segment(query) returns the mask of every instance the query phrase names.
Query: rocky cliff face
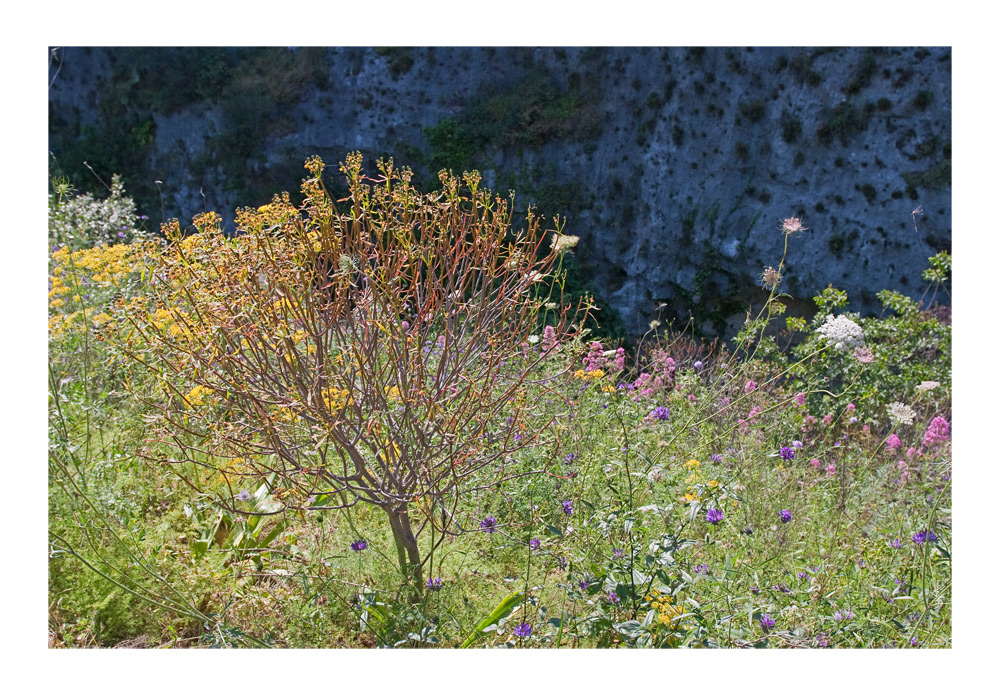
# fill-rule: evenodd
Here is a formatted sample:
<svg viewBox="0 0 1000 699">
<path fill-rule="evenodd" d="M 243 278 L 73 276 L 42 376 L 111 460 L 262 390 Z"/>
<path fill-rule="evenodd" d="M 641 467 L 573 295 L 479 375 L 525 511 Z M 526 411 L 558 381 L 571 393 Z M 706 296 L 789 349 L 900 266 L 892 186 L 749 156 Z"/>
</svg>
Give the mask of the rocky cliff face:
<svg viewBox="0 0 1000 699">
<path fill-rule="evenodd" d="M 197 212 L 212 208 L 231 221 L 236 206 L 263 204 L 275 190 L 296 191 L 304 159 L 314 153 L 334 165 L 351 149 L 411 166 L 429 186 L 438 168 L 479 169 L 488 185 L 502 192 L 514 188 L 521 206 L 534 202 L 542 215 L 564 214 L 567 232 L 582 238 L 575 255 L 580 275 L 604 303 L 619 311 L 627 333 L 641 334 L 654 316 L 683 325 L 692 317 L 696 334 L 730 336 L 760 292 L 756 277 L 782 257 L 781 219 L 800 216 L 809 230 L 791 241 L 782 289 L 806 300 L 830 283 L 849 292 L 854 310 L 877 312 L 876 292 L 887 287 L 920 297 L 927 256 L 950 248 L 951 49 L 622 48 L 160 49 L 66 49 L 61 50 L 50 71 L 50 147 L 60 167 L 83 189 L 95 190 L 81 164 L 84 159 L 106 179 L 116 171 L 150 216 L 179 217 L 184 225 Z"/>
</svg>

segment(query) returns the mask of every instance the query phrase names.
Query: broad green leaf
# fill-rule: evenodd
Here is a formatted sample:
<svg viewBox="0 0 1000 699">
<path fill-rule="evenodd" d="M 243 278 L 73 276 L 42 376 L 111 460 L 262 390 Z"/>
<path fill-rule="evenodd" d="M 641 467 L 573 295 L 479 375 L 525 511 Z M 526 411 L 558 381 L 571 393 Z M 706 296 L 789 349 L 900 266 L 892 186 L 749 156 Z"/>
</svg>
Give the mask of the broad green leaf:
<svg viewBox="0 0 1000 699">
<path fill-rule="evenodd" d="M 512 613 L 523 597 L 523 593 L 519 592 L 504 598 L 496 608 L 486 617 L 479 622 L 473 631 L 463 643 L 461 648 L 468 648 L 487 627 L 498 622 L 507 616 Z"/>
</svg>

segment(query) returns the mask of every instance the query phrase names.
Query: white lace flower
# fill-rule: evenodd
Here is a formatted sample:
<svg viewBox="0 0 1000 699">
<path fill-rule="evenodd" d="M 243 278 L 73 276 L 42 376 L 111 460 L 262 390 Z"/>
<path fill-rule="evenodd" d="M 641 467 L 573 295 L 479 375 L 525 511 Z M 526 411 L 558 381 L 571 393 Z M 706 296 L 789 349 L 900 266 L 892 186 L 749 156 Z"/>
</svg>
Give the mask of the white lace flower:
<svg viewBox="0 0 1000 699">
<path fill-rule="evenodd" d="M 841 349 L 846 345 L 854 348 L 863 346 L 864 342 L 863 331 L 859 325 L 849 318 L 843 315 L 839 316 L 828 315 L 826 322 L 817 329 L 817 333 L 832 342 L 836 349 Z"/>
<path fill-rule="evenodd" d="M 904 404 L 897 402 L 892 402 L 887 407 L 887 412 L 892 419 L 901 424 L 911 425 L 916 415 L 912 408 Z"/>
<path fill-rule="evenodd" d="M 916 390 L 923 391 L 929 391 L 934 389 L 940 386 L 940 383 L 935 381 L 924 381 L 916 386 Z"/>
<path fill-rule="evenodd" d="M 551 247 L 559 254 L 575 246 L 579 241 L 579 236 L 574 236 L 564 235 L 556 233 L 553 236 Z"/>
</svg>

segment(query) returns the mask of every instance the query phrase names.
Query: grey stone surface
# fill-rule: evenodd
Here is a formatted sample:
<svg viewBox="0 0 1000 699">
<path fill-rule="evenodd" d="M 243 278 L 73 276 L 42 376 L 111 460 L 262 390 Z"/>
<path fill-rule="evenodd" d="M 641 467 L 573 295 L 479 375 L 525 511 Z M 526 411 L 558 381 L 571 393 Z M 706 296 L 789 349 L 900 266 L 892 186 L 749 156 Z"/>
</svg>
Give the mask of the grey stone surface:
<svg viewBox="0 0 1000 699">
<path fill-rule="evenodd" d="M 675 48 L 555 49 L 418 48 L 405 50 L 410 67 L 393 71 L 392 54 L 371 49 L 335 48 L 328 50 L 329 78 L 325 87 L 309 89 L 286 115 L 293 126 L 270 134 L 263 153 L 246 154 L 250 170 L 318 154 L 333 166 L 347 150 L 362 150 L 371 164 L 375 156 L 391 153 L 398 164 L 408 164 L 407 153 L 428 160 L 432 149 L 425 130 L 446 119 L 463 120 L 476 102 L 512 91 L 529 76 L 545 76 L 554 90 L 581 97 L 566 123 L 571 129 L 589 125 L 590 131 L 551 134 L 538 143 L 479 143 L 475 163 L 487 183 L 503 191 L 513 184 L 524 204 L 553 184 L 571 193 L 566 232 L 582 238 L 574 254 L 595 291 L 619 311 L 629 333 L 642 333 L 658 312 L 682 325 L 692 316 L 699 331 L 729 337 L 751 301 L 762 296 L 755 279 L 767 265 L 777 266 L 783 247 L 780 220 L 799 215 L 809 230 L 790 241 L 782 290 L 806 300 L 830 283 L 849 292 L 855 311 L 878 312 L 875 292 L 889 287 L 919 298 L 925 287 L 920 276 L 929 255 L 951 246 L 951 52 L 949 48 L 828 49 L 744 48 L 695 50 Z M 262 202 L 242 202 L 226 183 L 231 173 L 194 166 L 208 138 L 224 126 L 218 106 L 209 100 L 156 116 L 153 164 L 170 195 L 171 213 L 185 220 L 209 207 L 231 221 L 235 207 Z M 105 50 L 69 52 L 49 95 L 52 109 L 79 109 L 84 122 L 101 126 L 94 110 L 111 63 Z M 275 183 L 275 189 L 294 189 L 295 183 Z M 915 232 L 912 211 L 922 207 Z M 526 128 L 538 122 L 522 114 Z"/>
</svg>

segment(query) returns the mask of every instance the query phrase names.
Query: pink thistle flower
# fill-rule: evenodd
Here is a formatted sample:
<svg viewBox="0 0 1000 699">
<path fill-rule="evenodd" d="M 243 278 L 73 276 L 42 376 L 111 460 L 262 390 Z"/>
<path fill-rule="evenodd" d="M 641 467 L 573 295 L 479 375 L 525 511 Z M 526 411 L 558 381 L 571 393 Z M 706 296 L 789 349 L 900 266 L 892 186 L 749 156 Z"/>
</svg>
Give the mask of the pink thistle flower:
<svg viewBox="0 0 1000 699">
<path fill-rule="evenodd" d="M 815 459 L 811 459 L 809 463 L 811 467 L 815 468 L 819 468 L 821 465 L 821 461 L 820 463 L 819 459 L 813 458 Z"/>
<path fill-rule="evenodd" d="M 846 408 L 846 412 L 850 412 L 854 411 L 856 407 L 853 403 L 849 403 Z"/>
<path fill-rule="evenodd" d="M 870 348 L 866 347 L 859 347 L 855 349 L 854 356 L 861 363 L 866 364 L 874 361 L 874 354 Z"/>
</svg>

